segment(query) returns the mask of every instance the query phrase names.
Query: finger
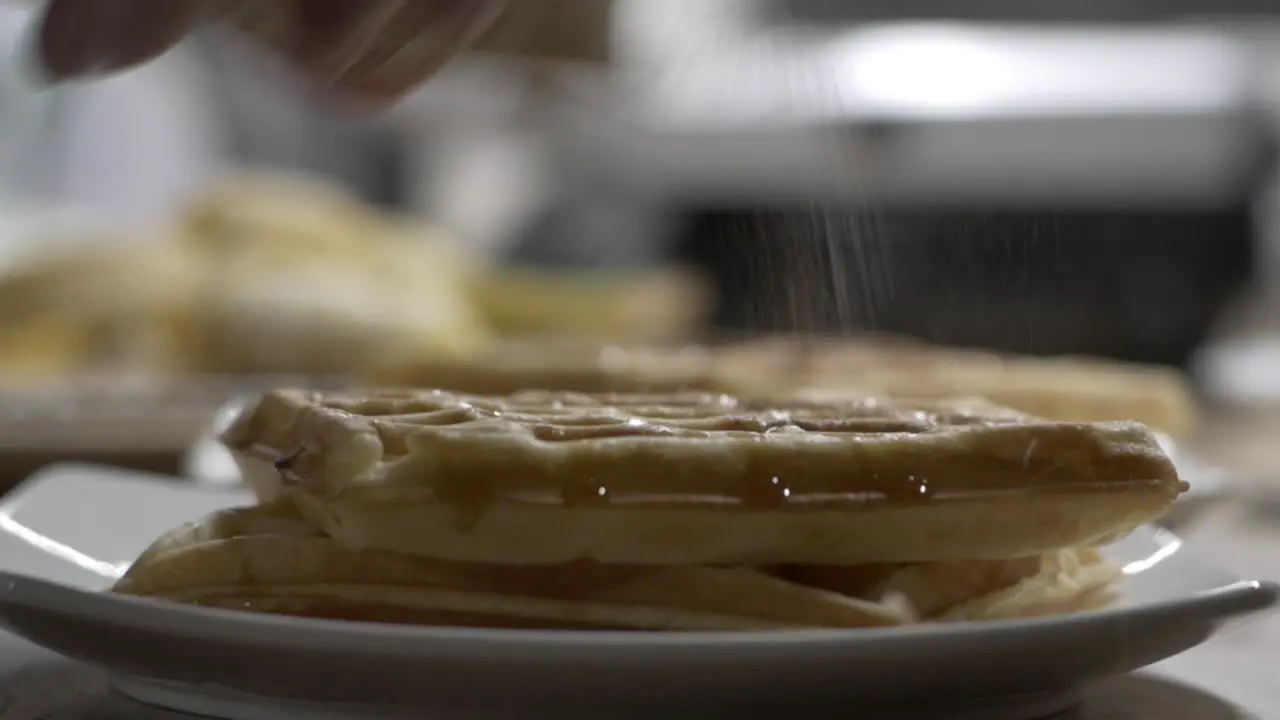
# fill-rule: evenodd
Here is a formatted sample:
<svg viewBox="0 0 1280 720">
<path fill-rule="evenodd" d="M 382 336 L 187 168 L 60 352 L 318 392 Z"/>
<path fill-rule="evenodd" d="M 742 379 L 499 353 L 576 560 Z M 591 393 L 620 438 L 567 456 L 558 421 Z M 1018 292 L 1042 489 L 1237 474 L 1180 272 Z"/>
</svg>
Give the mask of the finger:
<svg viewBox="0 0 1280 720">
<path fill-rule="evenodd" d="M 38 55 L 49 80 L 55 81 L 121 70 L 157 57 L 170 49 L 193 29 L 200 18 L 201 3 L 197 0 L 50 0 L 38 25 Z"/>
<path fill-rule="evenodd" d="M 432 75 L 452 57 L 467 47 L 480 31 L 493 21 L 501 4 L 490 0 L 375 0 L 354 4 L 345 0 L 308 0 L 301 8 L 304 41 L 294 49 L 293 59 L 306 70 L 338 88 L 364 96 L 387 98 L 400 94 Z"/>
</svg>

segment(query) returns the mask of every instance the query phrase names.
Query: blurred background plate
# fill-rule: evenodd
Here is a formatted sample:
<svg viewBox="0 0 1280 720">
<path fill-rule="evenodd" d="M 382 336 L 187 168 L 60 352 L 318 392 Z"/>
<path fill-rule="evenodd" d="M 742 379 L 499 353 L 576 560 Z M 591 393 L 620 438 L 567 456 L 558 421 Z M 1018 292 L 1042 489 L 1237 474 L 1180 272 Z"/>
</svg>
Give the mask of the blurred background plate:
<svg viewBox="0 0 1280 720">
<path fill-rule="evenodd" d="M 334 379 L 288 376 L 169 378 L 138 376 L 100 375 L 61 378 L 40 383 L 0 384 L 0 494 L 40 467 L 58 461 L 90 461 L 156 472 L 177 473 L 191 441 L 208 427 L 210 419 L 229 399 L 279 386 L 325 388 L 340 384 Z"/>
<path fill-rule="evenodd" d="M 219 439 L 220 435 L 251 399 L 247 397 L 240 397 L 230 401 L 220 408 L 198 438 L 185 453 L 181 464 L 182 474 L 197 483 L 211 487 L 237 488 L 242 486 L 243 478 L 232 455 Z"/>
</svg>

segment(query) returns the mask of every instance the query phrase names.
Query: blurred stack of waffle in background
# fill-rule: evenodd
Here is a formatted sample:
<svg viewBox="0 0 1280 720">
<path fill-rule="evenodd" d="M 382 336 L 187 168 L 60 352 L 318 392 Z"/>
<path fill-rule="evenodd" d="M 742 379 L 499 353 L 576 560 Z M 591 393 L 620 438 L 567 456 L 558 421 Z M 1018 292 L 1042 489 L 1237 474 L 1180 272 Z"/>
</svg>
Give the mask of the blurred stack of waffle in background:
<svg viewBox="0 0 1280 720">
<path fill-rule="evenodd" d="M 215 189 L 190 209 L 179 229 L 179 241 L 188 244 L 206 269 L 208 283 L 197 291 L 191 314 L 202 343 L 189 365 L 195 372 L 345 374 L 401 342 L 445 353 L 468 352 L 488 340 L 485 325 L 467 299 L 467 289 L 473 270 L 446 238 L 435 236 L 430 229 L 384 215 L 332 188 L 270 178 L 247 178 Z"/>
<path fill-rule="evenodd" d="M 601 279 L 589 272 L 528 270 L 476 261 L 463 243 L 420 221 L 387 213 L 317 179 L 276 173 L 243 172 L 207 189 L 185 206 L 172 223 L 145 236 L 103 232 L 47 242 L 48 249 L 29 253 L 0 269 L 0 423 L 5 441 L 0 443 L 0 488 L 46 460 L 101 459 L 96 450 L 164 449 L 159 469 L 174 470 L 186 446 L 200 435 L 219 406 L 236 396 L 283 384 L 331 387 L 370 373 L 397 357 L 464 362 L 508 337 L 531 334 L 585 338 L 594 343 L 686 340 L 704 321 L 709 304 L 699 278 L 671 266 Z M 7 459 L 15 453 L 33 456 L 16 465 Z"/>
<path fill-rule="evenodd" d="M 674 268 L 607 282 L 579 274 L 513 270 L 474 264 L 463 248 L 425 225 L 382 212 L 316 181 L 273 175 L 245 175 L 218 185 L 192 203 L 165 237 L 99 242 L 31 260 L 0 279 L 0 376 L 22 378 L 108 371 L 178 374 L 286 373 L 337 375 L 366 372 L 391 353 L 453 356 L 474 352 L 504 334 L 543 333 L 585 336 L 607 341 L 682 337 L 703 319 L 705 301 L 697 280 Z"/>
</svg>

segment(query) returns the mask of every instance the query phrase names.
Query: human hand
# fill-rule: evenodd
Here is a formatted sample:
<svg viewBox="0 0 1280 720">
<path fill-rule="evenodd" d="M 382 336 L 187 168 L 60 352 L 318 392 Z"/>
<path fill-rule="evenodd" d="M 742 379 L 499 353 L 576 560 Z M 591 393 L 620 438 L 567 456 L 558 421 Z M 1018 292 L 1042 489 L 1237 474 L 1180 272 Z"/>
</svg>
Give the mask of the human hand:
<svg viewBox="0 0 1280 720">
<path fill-rule="evenodd" d="M 38 56 L 49 79 L 55 82 L 123 70 L 161 56 L 198 27 L 222 21 L 260 42 L 310 75 L 342 91 L 376 99 L 392 99 L 426 79 L 488 27 L 500 15 L 504 0 L 49 0 L 38 28 Z"/>
</svg>

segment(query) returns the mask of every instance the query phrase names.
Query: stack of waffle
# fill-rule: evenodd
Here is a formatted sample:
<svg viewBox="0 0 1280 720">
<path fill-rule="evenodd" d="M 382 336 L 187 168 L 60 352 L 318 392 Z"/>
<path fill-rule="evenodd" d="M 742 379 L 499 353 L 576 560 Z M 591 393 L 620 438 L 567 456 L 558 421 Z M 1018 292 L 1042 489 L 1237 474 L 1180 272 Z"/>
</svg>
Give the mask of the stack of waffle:
<svg viewBox="0 0 1280 720">
<path fill-rule="evenodd" d="M 330 394 L 296 391 L 269 392 L 244 411 L 224 437 L 257 492 L 260 504 L 198 520 L 159 539 L 117 584 L 113 591 L 236 610 L 347 620 L 474 626 L 674 631 L 884 627 L 929 622 L 1020 617 L 1091 609 L 1110 602 L 1118 573 L 1095 549 L 1163 513 L 1186 487 L 1151 432 L 1138 423 L 1043 420 L 977 400 L 745 399 L 719 394 L 591 394 L 539 391 L 487 396 L 420 390 Z"/>
</svg>

